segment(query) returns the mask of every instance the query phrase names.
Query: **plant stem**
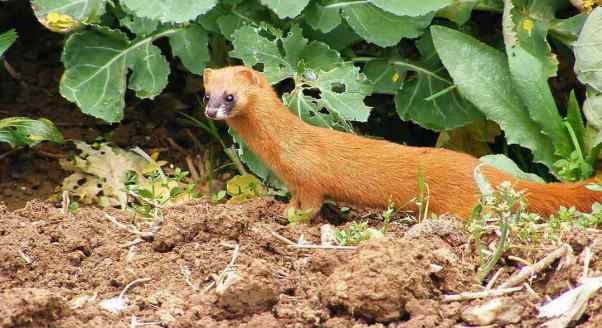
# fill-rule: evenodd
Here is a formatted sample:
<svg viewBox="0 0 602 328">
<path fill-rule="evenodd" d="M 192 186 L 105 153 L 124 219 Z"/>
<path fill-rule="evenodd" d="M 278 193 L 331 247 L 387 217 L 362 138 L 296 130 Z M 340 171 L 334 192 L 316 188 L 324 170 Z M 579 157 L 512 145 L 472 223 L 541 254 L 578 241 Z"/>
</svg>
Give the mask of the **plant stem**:
<svg viewBox="0 0 602 328">
<path fill-rule="evenodd" d="M 369 3 L 369 1 L 367 0 L 356 0 L 358 1 L 353 1 L 337 3 L 332 4 L 324 6 L 323 9 L 327 9 L 340 8 L 355 5 Z"/>
<path fill-rule="evenodd" d="M 444 82 L 450 85 L 454 85 L 455 84 L 451 81 L 438 75 L 435 73 L 416 65 L 406 61 L 398 60 L 390 61 L 391 64 L 398 66 L 406 67 L 412 70 L 432 77 L 436 79 Z M 351 61 L 356 62 L 367 62 L 379 59 L 378 57 L 356 57 L 351 59 Z"/>
<path fill-rule="evenodd" d="M 424 98 L 425 101 L 431 101 L 452 91 L 457 87 L 455 84 L 452 85 L 435 93 L 428 97 Z"/>
<path fill-rule="evenodd" d="M 479 283 L 483 281 L 499 260 L 506 247 L 507 240 L 508 236 L 509 224 L 509 218 L 507 214 L 503 214 L 499 216 L 501 220 L 500 225 L 501 232 L 500 237 L 500 243 L 496 248 L 492 256 L 485 266 L 480 268 L 477 274 L 477 278 Z"/>
<path fill-rule="evenodd" d="M 563 122 L 566 127 L 568 131 L 576 151 L 581 161 L 585 161 L 578 139 L 574 130 L 571 125 L 567 122 Z"/>
</svg>

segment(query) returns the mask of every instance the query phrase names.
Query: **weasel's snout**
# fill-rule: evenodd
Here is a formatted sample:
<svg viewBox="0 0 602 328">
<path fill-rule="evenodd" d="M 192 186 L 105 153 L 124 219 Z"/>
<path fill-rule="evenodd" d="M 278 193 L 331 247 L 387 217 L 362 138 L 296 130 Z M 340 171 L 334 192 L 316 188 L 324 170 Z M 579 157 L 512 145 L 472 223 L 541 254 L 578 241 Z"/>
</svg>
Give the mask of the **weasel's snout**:
<svg viewBox="0 0 602 328">
<path fill-rule="evenodd" d="M 206 117 L 213 119 L 216 118 L 218 111 L 218 109 L 207 106 L 205 109 L 205 113 Z"/>
</svg>

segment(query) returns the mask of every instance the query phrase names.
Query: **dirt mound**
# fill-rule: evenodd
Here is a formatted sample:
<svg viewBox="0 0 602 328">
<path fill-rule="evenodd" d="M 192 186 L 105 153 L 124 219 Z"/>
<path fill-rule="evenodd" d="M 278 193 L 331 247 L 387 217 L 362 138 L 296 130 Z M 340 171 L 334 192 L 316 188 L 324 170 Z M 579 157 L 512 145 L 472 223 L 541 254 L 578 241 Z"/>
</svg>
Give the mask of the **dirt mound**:
<svg viewBox="0 0 602 328">
<path fill-rule="evenodd" d="M 291 248 L 273 233 L 295 242 L 300 239 L 311 244 L 320 244 L 320 224 L 289 226 L 281 215 L 283 205 L 271 199 L 257 199 L 242 205 L 221 205 L 202 199 L 189 204 L 167 209 L 163 223 L 158 226 L 130 212 L 113 209 L 81 208 L 75 213 L 66 215 L 49 203 L 31 201 L 25 208 L 11 212 L 0 205 L 0 312 L 3 327 L 131 327 L 132 323 L 146 323 L 149 327 L 386 327 L 451 327 L 466 320 L 469 308 L 487 303 L 490 299 L 444 303 L 441 296 L 479 289 L 474 280 L 479 262 L 476 256 L 467 254 L 468 238 L 461 223 L 453 220 L 426 221 L 412 226 L 401 221 L 392 222 L 386 237 L 364 242 L 357 250 L 309 249 Z M 555 296 L 578 284 L 582 263 L 578 260 L 560 270 L 546 270 L 530 281 L 536 297 L 523 289 L 507 297 L 520 305 L 521 327 L 534 327 L 542 322 L 535 318 L 537 304 L 545 303 L 544 295 Z M 595 232 L 581 231 L 565 238 L 577 253 L 590 246 L 593 254 L 589 276 L 599 275 L 600 236 Z M 593 327 L 600 316 L 602 297 L 593 298 L 579 327 Z M 540 250 L 524 260 L 533 262 L 550 251 Z M 141 238 L 131 231 L 150 232 L 156 230 L 154 236 Z M 521 266 L 514 264 L 499 279 L 505 279 Z M 382 223 L 370 215 L 370 224 L 377 227 Z M 131 228 L 119 228 L 114 221 Z M 515 263 L 503 258 L 501 264 Z M 356 219 L 367 215 L 358 212 Z"/>
</svg>

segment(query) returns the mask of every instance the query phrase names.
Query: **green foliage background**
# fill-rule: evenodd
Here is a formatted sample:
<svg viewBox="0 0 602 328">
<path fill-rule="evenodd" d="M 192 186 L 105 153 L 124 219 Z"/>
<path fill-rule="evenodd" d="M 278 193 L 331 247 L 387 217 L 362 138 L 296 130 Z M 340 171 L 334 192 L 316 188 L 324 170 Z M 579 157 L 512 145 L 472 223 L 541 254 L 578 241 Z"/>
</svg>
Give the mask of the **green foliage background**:
<svg viewBox="0 0 602 328">
<path fill-rule="evenodd" d="M 602 34 L 596 32 L 602 25 L 602 8 L 580 14 L 567 0 L 434 0 L 408 1 L 388 0 L 309 0 L 287 1 L 261 0 L 187 0 L 173 1 L 151 0 L 32 0 L 32 7 L 39 20 L 51 29 L 67 33 L 62 58 L 65 68 L 60 87 L 60 93 L 86 113 L 109 122 L 119 122 L 123 117 L 125 91 L 130 88 L 138 98 L 154 99 L 166 87 L 170 72 L 169 55 L 176 57 L 191 74 L 200 74 L 205 66 L 217 67 L 240 63 L 262 70 L 273 84 L 288 80 L 293 86 L 281 95 L 288 108 L 310 124 L 353 132 L 355 122 L 367 122 L 373 109 L 365 103 L 367 97 L 377 95 L 382 99 L 391 98 L 392 107 L 384 109 L 452 140 L 470 128 L 496 126 L 504 132 L 501 151 L 510 156 L 507 145 L 520 145 L 519 155 L 526 154 L 559 179 L 571 182 L 591 176 L 600 149 L 602 118 Z M 556 101 L 548 80 L 558 74 L 559 62 L 574 62 L 582 107 L 572 93 L 567 104 Z M 240 156 L 252 171 L 264 178 L 271 176 L 269 171 L 238 139 Z M 154 42 L 167 37 L 171 54 L 165 53 Z M 492 137 L 473 137 L 467 143 L 494 143 Z M 521 158 L 521 168 L 534 168 Z"/>
</svg>

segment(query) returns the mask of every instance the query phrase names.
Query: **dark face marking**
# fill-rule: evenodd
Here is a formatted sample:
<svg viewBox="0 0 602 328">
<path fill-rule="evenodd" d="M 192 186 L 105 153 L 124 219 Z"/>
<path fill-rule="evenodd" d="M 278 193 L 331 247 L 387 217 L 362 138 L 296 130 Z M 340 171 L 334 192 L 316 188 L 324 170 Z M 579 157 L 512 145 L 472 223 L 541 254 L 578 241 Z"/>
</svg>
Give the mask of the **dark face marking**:
<svg viewBox="0 0 602 328">
<path fill-rule="evenodd" d="M 206 106 L 205 111 L 206 116 L 211 119 L 225 119 L 229 117 L 235 104 L 235 96 L 224 92 L 221 96 L 213 96 L 206 94 L 204 98 Z"/>
</svg>

